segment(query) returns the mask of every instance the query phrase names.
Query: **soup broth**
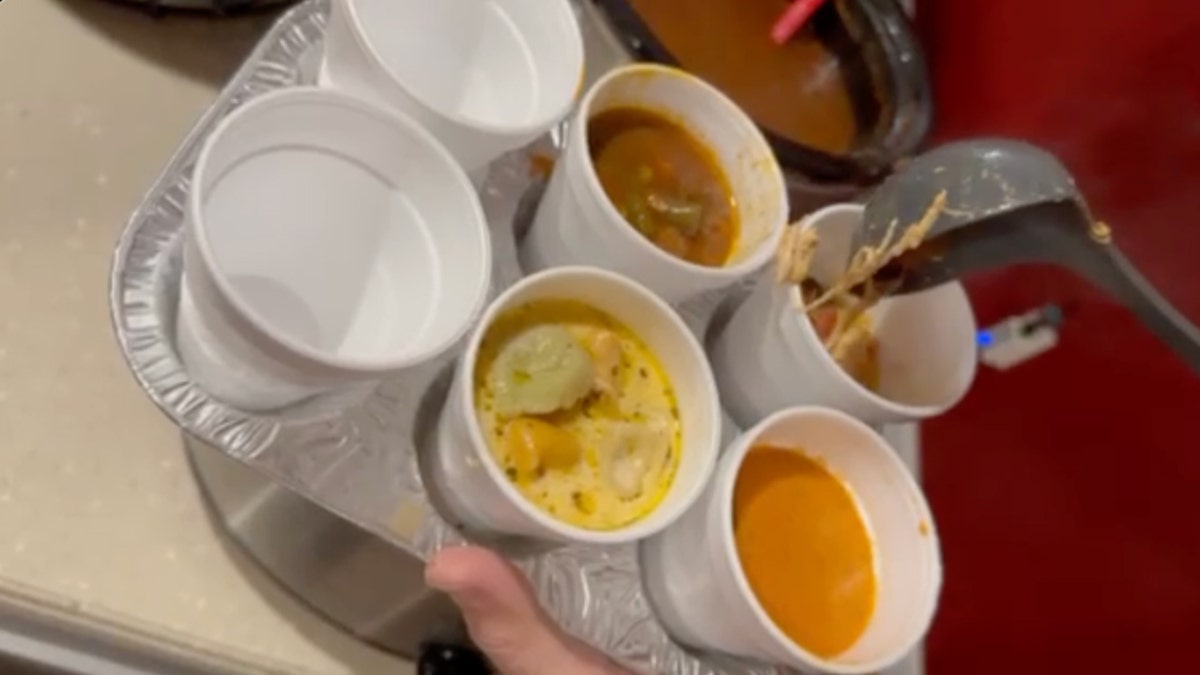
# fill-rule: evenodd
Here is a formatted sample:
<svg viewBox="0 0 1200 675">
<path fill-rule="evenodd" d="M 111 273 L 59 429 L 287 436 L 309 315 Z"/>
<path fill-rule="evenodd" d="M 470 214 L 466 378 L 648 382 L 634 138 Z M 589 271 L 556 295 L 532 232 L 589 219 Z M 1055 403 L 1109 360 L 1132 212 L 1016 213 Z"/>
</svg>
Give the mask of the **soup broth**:
<svg viewBox="0 0 1200 675">
<path fill-rule="evenodd" d="M 728 262 L 738 235 L 737 210 L 731 187 L 715 156 L 679 124 L 655 112 L 637 108 L 616 108 L 601 112 L 588 121 L 589 150 L 597 176 L 608 198 L 629 224 L 658 247 L 674 256 L 696 264 L 717 267 Z"/>
<path fill-rule="evenodd" d="M 674 478 L 680 460 L 681 432 L 674 391 L 655 356 L 638 336 L 607 314 L 577 301 L 534 301 L 503 314 L 488 328 L 480 348 L 474 378 L 476 412 L 493 457 L 515 487 L 533 505 L 561 521 L 590 530 L 613 530 L 643 518 L 661 502 Z"/>
<path fill-rule="evenodd" d="M 769 446 L 756 446 L 747 453 L 736 480 L 734 496 L 734 534 L 740 563 L 752 590 L 770 618 L 786 636 L 811 653 L 826 659 L 848 649 L 864 632 L 875 608 L 877 585 L 872 541 L 865 521 L 849 488 L 821 463 L 796 450 Z"/>
</svg>

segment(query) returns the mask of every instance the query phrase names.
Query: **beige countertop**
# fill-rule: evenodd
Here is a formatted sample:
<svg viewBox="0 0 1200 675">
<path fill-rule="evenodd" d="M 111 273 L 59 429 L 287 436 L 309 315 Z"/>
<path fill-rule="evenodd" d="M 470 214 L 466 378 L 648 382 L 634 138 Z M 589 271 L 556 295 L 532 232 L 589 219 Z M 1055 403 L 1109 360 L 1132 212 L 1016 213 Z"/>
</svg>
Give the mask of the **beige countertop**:
<svg viewBox="0 0 1200 675">
<path fill-rule="evenodd" d="M 135 386 L 112 339 L 106 295 L 110 252 L 123 223 L 174 148 L 272 18 L 264 15 L 228 20 L 176 15 L 156 20 L 139 11 L 97 0 L 3 0 L 0 4 L 0 611 L 32 611 L 86 630 L 104 631 L 113 641 L 134 641 L 194 657 L 231 672 L 407 674 L 412 668 L 367 647 L 323 623 L 222 542 L 209 522 L 183 457 L 178 433 Z"/>
</svg>

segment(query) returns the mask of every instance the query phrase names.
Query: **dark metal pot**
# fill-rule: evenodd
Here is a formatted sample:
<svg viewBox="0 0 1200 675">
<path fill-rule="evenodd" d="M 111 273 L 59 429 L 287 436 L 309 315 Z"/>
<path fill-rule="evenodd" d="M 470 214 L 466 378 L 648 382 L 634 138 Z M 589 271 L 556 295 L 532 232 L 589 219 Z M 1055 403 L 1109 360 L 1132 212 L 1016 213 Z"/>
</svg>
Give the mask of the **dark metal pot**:
<svg viewBox="0 0 1200 675">
<path fill-rule="evenodd" d="M 862 131 L 852 150 L 843 155 L 835 155 L 764 130 L 784 167 L 817 183 L 866 186 L 879 181 L 899 159 L 914 153 L 925 140 L 932 121 L 932 103 L 927 66 L 916 35 L 901 6 L 894 0 L 836 0 L 823 6 L 810 20 L 817 37 L 850 68 L 857 69 L 870 92 L 860 92 L 856 102 Z M 594 0 L 605 14 L 627 49 L 640 59 L 687 67 L 675 59 L 627 0 Z"/>
<path fill-rule="evenodd" d="M 297 0 L 122 0 L 130 3 L 143 5 L 153 10 L 164 10 L 173 9 L 211 11 L 222 13 L 227 13 L 295 2 Z"/>
</svg>

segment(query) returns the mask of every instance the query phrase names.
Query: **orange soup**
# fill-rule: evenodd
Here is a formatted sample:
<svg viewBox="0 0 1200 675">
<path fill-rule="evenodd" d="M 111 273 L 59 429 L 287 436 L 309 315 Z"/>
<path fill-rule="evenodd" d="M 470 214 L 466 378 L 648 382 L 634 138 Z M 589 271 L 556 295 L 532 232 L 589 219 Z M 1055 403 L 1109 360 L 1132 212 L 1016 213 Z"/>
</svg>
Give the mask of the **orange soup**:
<svg viewBox="0 0 1200 675">
<path fill-rule="evenodd" d="M 785 635 L 811 653 L 826 659 L 848 649 L 864 632 L 876 605 L 876 583 L 873 548 L 867 526 L 848 487 L 822 464 L 798 451 L 770 446 L 756 446 L 746 455 L 736 480 L 734 499 L 734 532 L 739 558 L 749 584 L 765 611 Z"/>
<path fill-rule="evenodd" d="M 737 212 L 732 190 L 715 156 L 679 124 L 651 111 L 637 108 L 616 108 L 599 113 L 588 121 L 589 152 L 598 178 L 607 196 L 628 223 L 659 248 L 677 257 L 696 264 L 717 267 L 728 263 L 738 234 Z"/>
</svg>

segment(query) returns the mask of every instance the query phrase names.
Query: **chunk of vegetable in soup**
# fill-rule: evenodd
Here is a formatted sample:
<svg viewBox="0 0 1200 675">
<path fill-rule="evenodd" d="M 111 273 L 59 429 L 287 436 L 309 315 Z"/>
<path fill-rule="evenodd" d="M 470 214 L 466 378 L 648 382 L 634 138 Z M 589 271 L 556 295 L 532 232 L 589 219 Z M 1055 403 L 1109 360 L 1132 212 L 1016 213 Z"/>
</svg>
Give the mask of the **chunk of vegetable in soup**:
<svg viewBox="0 0 1200 675">
<path fill-rule="evenodd" d="M 589 149 L 598 178 L 607 196 L 628 223 L 646 238 L 671 255 L 701 265 L 717 267 L 728 262 L 738 235 L 737 209 L 732 190 L 714 154 L 679 124 L 652 111 L 635 108 L 616 108 L 599 113 L 588 121 Z"/>
<path fill-rule="evenodd" d="M 825 659 L 847 650 L 864 633 L 877 603 L 873 545 L 867 526 L 850 489 L 821 463 L 796 450 L 758 445 L 747 453 L 736 479 L 734 495 L 734 533 L 738 555 L 749 585 L 772 621 L 796 644 Z"/>
<path fill-rule="evenodd" d="M 835 303 L 812 310 L 809 315 L 817 335 L 830 351 L 830 354 L 842 369 L 862 386 L 870 391 L 878 392 L 881 379 L 881 369 L 879 357 L 879 341 L 874 336 L 871 316 L 865 313 L 849 320 L 851 324 L 843 329 L 836 344 L 830 345 L 829 340 L 840 320 L 839 316 L 844 310 Z"/>
<path fill-rule="evenodd" d="M 649 514 L 663 499 L 672 482 L 680 460 L 681 432 L 674 391 L 654 354 L 633 332 L 606 314 L 583 303 L 562 300 L 540 300 L 523 305 L 500 315 L 485 333 L 474 373 L 475 409 L 493 458 L 528 502 L 561 521 L 589 530 L 611 530 L 630 524 Z"/>
</svg>

